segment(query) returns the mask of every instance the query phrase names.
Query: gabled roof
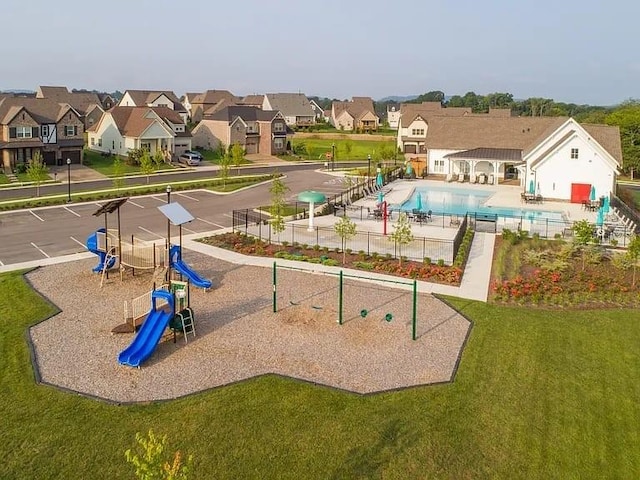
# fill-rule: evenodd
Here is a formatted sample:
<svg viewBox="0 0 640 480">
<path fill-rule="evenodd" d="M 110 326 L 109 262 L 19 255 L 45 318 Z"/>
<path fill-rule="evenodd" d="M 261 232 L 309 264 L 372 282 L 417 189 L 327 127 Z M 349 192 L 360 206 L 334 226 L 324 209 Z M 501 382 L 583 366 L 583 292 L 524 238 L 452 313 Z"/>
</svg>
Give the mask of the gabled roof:
<svg viewBox="0 0 640 480">
<path fill-rule="evenodd" d="M 57 86 L 39 86 L 36 94 L 36 98 L 52 100 L 59 103 L 67 103 L 73 107 L 80 115 L 85 116 L 95 105 L 99 105 L 102 109 L 102 101 L 97 93 L 87 92 L 69 92 L 67 87 Z"/>
<path fill-rule="evenodd" d="M 197 95 L 190 99 L 190 102 L 192 105 L 197 104 L 203 104 L 214 105 L 218 103 L 222 100 L 233 103 L 237 103 L 240 99 L 227 90 L 208 90 L 205 92 Z"/>
<path fill-rule="evenodd" d="M 24 108 L 39 124 L 56 123 L 70 110 L 78 117 L 80 117 L 80 113 L 67 103 L 59 103 L 54 100 L 46 98 L 22 97 L 7 97 L 0 100 L 0 124 L 7 124 Z"/>
<path fill-rule="evenodd" d="M 474 149 L 452 153 L 444 156 L 445 158 L 454 159 L 484 159 L 508 161 L 518 162 L 522 161 L 522 149 L 494 148 L 476 148 Z"/>
<path fill-rule="evenodd" d="M 173 91 L 141 90 L 126 90 L 125 95 L 127 92 L 134 102 L 138 107 L 143 106 L 147 106 L 157 100 L 160 96 L 165 95 L 173 104 L 175 111 L 186 113 L 186 110 Z"/>
<path fill-rule="evenodd" d="M 228 106 L 216 112 L 212 115 L 207 117 L 208 120 L 226 121 L 230 126 L 237 118 L 241 118 L 245 122 L 253 121 L 272 122 L 280 113 L 279 111 L 271 110 L 263 110 L 254 106 L 242 105 L 236 105 L 234 106 Z"/>
<path fill-rule="evenodd" d="M 253 95 L 248 95 L 242 98 L 240 102 L 240 104 L 245 105 L 258 106 L 262 107 L 263 102 L 264 95 L 255 94 L 251 94 Z"/>
<path fill-rule="evenodd" d="M 371 113 L 377 117 L 373 104 L 373 100 L 369 97 L 353 97 L 352 101 L 343 102 L 337 101 L 333 101 L 333 109 L 335 113 L 335 118 L 336 118 L 345 111 L 357 121 L 358 120 L 368 113 Z"/>
<path fill-rule="evenodd" d="M 157 121 L 164 125 L 165 128 L 172 131 L 164 121 L 167 120 L 174 124 L 184 124 L 179 114 L 173 110 L 165 107 L 137 107 L 115 106 L 104 115 L 111 115 L 121 135 L 131 137 L 138 137 L 144 133 L 153 123 Z M 91 130 L 98 130 L 95 125 Z M 149 114 L 153 111 L 157 116 Z"/>
<path fill-rule="evenodd" d="M 301 93 L 269 93 L 264 96 L 266 96 L 272 109 L 282 112 L 283 115 L 292 117 L 295 116 L 301 116 L 314 117 L 315 115 L 314 111 L 305 95 Z"/>
<path fill-rule="evenodd" d="M 472 115 L 472 109 L 469 107 L 450 107 L 446 108 L 439 102 L 423 102 L 419 104 L 411 103 L 403 103 L 400 105 L 401 123 L 402 127 L 408 127 L 418 116 L 425 120 L 433 116 L 449 116 L 453 117 L 458 116 L 465 116 Z M 486 114 L 481 115 L 486 117 Z"/>
</svg>

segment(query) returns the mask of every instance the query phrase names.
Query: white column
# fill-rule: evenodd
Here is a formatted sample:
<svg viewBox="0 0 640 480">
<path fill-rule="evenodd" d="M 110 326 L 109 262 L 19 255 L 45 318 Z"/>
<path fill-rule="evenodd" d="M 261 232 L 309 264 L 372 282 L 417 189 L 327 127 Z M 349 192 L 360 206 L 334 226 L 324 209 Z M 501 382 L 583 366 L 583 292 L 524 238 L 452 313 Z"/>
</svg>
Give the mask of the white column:
<svg viewBox="0 0 640 480">
<path fill-rule="evenodd" d="M 310 202 L 309 207 L 309 222 L 308 231 L 313 231 L 314 229 L 313 221 L 314 217 L 314 202 Z"/>
</svg>

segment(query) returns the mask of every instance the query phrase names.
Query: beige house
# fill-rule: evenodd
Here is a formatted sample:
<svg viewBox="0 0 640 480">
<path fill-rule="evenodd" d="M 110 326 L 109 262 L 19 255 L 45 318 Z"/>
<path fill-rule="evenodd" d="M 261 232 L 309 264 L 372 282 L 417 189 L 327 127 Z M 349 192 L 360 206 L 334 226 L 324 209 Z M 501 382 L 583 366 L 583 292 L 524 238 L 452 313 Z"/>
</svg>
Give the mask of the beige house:
<svg viewBox="0 0 640 480">
<path fill-rule="evenodd" d="M 91 150 L 126 156 L 130 150 L 143 148 L 148 150 L 152 155 L 161 150 L 166 161 L 170 161 L 192 147 L 192 137 L 179 113 L 166 107 L 126 107 L 118 106 L 103 114 L 99 122 L 88 130 L 88 143 Z"/>
<path fill-rule="evenodd" d="M 134 107 L 164 107 L 178 113 L 182 118 L 183 123 L 187 124 L 189 115 L 186 109 L 177 97 L 174 92 L 170 91 L 140 90 L 126 90 L 117 106 Z"/>
<path fill-rule="evenodd" d="M 334 101 L 332 105 L 330 121 L 335 128 L 346 131 L 356 131 L 363 132 L 376 131 L 379 127 L 380 120 L 375 111 L 372 98 L 367 97 L 353 97 L 351 101 Z"/>
<path fill-rule="evenodd" d="M 194 147 L 208 149 L 215 149 L 222 145 L 226 148 L 237 143 L 243 147 L 248 155 L 258 153 L 273 155 L 284 153 L 286 149 L 288 129 L 282 113 L 275 111 L 265 111 L 253 106 L 229 106 L 209 116 L 200 122 L 193 130 L 193 141 Z"/>
<path fill-rule="evenodd" d="M 31 160 L 36 152 L 40 152 L 45 163 L 50 166 L 66 164 L 67 158 L 73 163 L 82 163 L 82 155 L 84 143 L 84 125 L 81 115 L 70 105 L 43 98 L 5 96 L 0 98 L 0 154 L 1 164 L 6 172 L 14 171 L 18 165 L 26 163 Z"/>
<path fill-rule="evenodd" d="M 48 99 L 60 103 L 66 103 L 72 106 L 81 116 L 84 124 L 86 130 L 101 118 L 103 112 L 113 107 L 114 103 L 110 95 L 84 91 L 80 92 L 72 92 L 68 91 L 67 87 L 59 86 L 39 86 L 36 92 L 36 98 Z"/>
<path fill-rule="evenodd" d="M 283 116 L 287 124 L 292 127 L 308 127 L 316 124 L 316 115 L 306 95 L 301 93 L 268 93 L 263 96 L 262 110 L 266 110 L 279 111 Z"/>
<path fill-rule="evenodd" d="M 191 120 L 193 123 L 197 123 L 207 116 L 213 114 L 218 111 L 227 106 L 239 104 L 240 99 L 227 90 L 207 90 L 206 92 L 196 95 L 190 100 L 191 106 Z"/>
</svg>

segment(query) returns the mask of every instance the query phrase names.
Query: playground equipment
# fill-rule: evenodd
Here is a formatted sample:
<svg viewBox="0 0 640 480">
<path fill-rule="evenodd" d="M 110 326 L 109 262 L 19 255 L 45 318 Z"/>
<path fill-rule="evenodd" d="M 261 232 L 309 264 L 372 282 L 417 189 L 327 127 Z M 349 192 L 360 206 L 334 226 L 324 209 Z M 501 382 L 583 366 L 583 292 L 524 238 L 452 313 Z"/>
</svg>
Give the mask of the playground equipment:
<svg viewBox="0 0 640 480">
<path fill-rule="evenodd" d="M 205 290 L 211 288 L 212 283 L 209 279 L 204 279 L 199 275 L 184 262 L 181 260 L 181 247 L 177 245 L 173 245 L 170 249 L 169 259 L 170 257 L 170 267 L 188 279 L 192 284 Z"/>
<path fill-rule="evenodd" d="M 162 290 L 154 290 L 151 294 L 152 307 L 133 341 L 130 346 L 121 352 L 118 357 L 119 364 L 135 367 L 139 367 L 153 352 L 174 314 L 175 305 L 173 292 Z M 164 299 L 168 304 L 161 308 L 157 303 L 157 299 Z"/>
<path fill-rule="evenodd" d="M 113 255 L 109 255 L 108 260 L 107 257 L 106 246 L 99 247 L 98 234 L 106 235 L 106 229 L 100 228 L 89 236 L 86 241 L 86 248 L 92 253 L 93 253 L 99 257 L 99 263 L 91 270 L 96 273 L 100 273 L 106 269 L 111 269 L 115 264 L 117 258 Z"/>
<path fill-rule="evenodd" d="M 125 302 L 125 322 L 132 325 L 134 331 L 140 323 L 141 318 L 145 317 L 132 343 L 118 355 L 119 364 L 138 367 L 152 354 L 167 328 L 174 332 L 174 342 L 176 342 L 176 332 L 182 332 L 187 344 L 189 334 L 195 336 L 195 317 L 193 309 L 189 305 L 189 282 L 173 281 L 169 284 L 134 299 L 130 302 Z M 142 305 L 147 301 L 146 308 Z M 149 301 L 151 306 L 149 310 Z"/>
<path fill-rule="evenodd" d="M 319 272 L 326 275 L 333 275 L 338 277 L 338 324 L 344 325 L 344 279 L 347 278 L 357 279 L 411 286 L 412 288 L 412 316 L 411 320 L 412 330 L 412 340 L 417 340 L 417 280 L 410 282 L 366 277 L 362 276 L 345 274 L 341 269 L 339 273 L 329 272 Z M 272 304 L 274 313 L 278 312 L 277 301 L 277 270 L 282 269 L 309 273 L 309 271 L 300 268 L 279 266 L 274 260 L 273 265 L 272 284 L 273 282 Z M 386 313 L 383 318 L 384 321 L 389 322 L 393 320 L 393 313 Z M 363 308 L 359 313 L 362 318 L 366 318 L 371 311 Z M 301 303 L 290 301 L 291 305 L 298 305 Z M 312 306 L 312 308 L 322 308 L 320 307 Z"/>
</svg>

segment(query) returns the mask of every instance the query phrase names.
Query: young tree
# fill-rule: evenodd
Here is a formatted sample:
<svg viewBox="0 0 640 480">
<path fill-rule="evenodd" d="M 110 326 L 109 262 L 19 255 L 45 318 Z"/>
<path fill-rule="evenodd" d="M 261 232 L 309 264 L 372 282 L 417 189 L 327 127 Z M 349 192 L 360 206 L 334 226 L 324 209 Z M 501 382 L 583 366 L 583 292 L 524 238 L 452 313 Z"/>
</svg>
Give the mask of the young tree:
<svg viewBox="0 0 640 480">
<path fill-rule="evenodd" d="M 140 171 L 147 176 L 147 184 L 151 183 L 150 182 L 150 176 L 155 170 L 154 164 L 149 151 L 145 149 L 141 152 L 139 159 L 140 165 Z"/>
<path fill-rule="evenodd" d="M 403 212 L 399 215 L 397 224 L 393 225 L 394 231 L 390 236 L 390 240 L 396 242 L 398 245 L 398 251 L 399 265 L 402 265 L 402 246 L 406 245 L 412 242 L 414 238 L 411 230 L 411 226 L 407 217 L 406 213 Z"/>
<path fill-rule="evenodd" d="M 346 263 L 346 242 L 355 236 L 357 232 L 356 225 L 349 217 L 345 215 L 338 220 L 334 225 L 334 229 L 336 233 L 341 239 L 342 251 L 343 255 L 342 264 Z"/>
<path fill-rule="evenodd" d="M 274 233 L 278 235 L 285 230 L 285 223 L 282 213 L 286 205 L 286 194 L 291 190 L 284 183 L 278 175 L 274 174 L 271 186 L 270 186 L 269 191 L 271 195 L 271 204 L 269 210 L 271 217 L 271 227 Z"/>
<path fill-rule="evenodd" d="M 632 285 L 635 286 L 636 284 L 636 270 L 637 264 L 640 259 L 640 236 L 634 235 L 631 239 L 629 243 L 626 255 L 631 262 L 633 270 Z"/>
<path fill-rule="evenodd" d="M 230 168 L 231 162 L 231 158 L 228 152 L 225 151 L 220 158 L 219 163 L 219 167 L 218 176 L 223 179 L 223 187 L 226 191 L 226 183 L 229 177 Z"/>
<path fill-rule="evenodd" d="M 162 167 L 165 162 L 164 156 L 162 151 L 157 149 L 153 157 L 153 161 L 155 169 L 158 169 L 163 168 Z"/>
<path fill-rule="evenodd" d="M 344 144 L 344 148 L 347 160 L 348 159 L 349 159 L 353 150 L 353 142 L 349 140 L 346 140 Z"/>
<path fill-rule="evenodd" d="M 244 159 L 244 149 L 240 144 L 236 142 L 231 148 L 231 156 L 233 164 L 237 169 L 237 175 L 239 175 L 239 167 L 242 163 Z"/>
<path fill-rule="evenodd" d="M 120 157 L 116 155 L 113 162 L 113 184 L 116 189 L 119 190 L 124 186 L 124 168 L 123 163 Z"/>
<path fill-rule="evenodd" d="M 305 143 L 304 147 L 307 158 L 309 160 L 311 159 L 312 151 L 312 146 L 307 143 Z"/>
<path fill-rule="evenodd" d="M 586 250 L 588 245 L 594 242 L 593 226 L 586 220 L 581 220 L 574 223 L 572 227 L 574 234 L 574 243 L 577 245 L 581 252 L 582 258 L 582 270 L 585 270 L 586 258 Z"/>
<path fill-rule="evenodd" d="M 34 183 L 36 187 L 36 196 L 38 197 L 40 193 L 40 186 L 43 181 L 47 178 L 48 174 L 48 169 L 46 165 L 43 160 L 42 154 L 37 150 L 33 155 L 27 166 L 26 173 L 30 181 Z"/>
<path fill-rule="evenodd" d="M 170 461 L 165 460 L 164 453 L 166 446 L 167 436 L 157 436 L 150 429 L 146 437 L 139 433 L 136 433 L 136 442 L 138 443 L 137 452 L 132 452 L 132 449 L 126 449 L 125 454 L 126 461 L 135 467 L 135 475 L 140 480 L 187 480 L 192 466 L 193 460 L 191 455 L 187 457 L 186 462 L 183 463 L 183 458 L 180 451 L 176 451 Z"/>
</svg>

